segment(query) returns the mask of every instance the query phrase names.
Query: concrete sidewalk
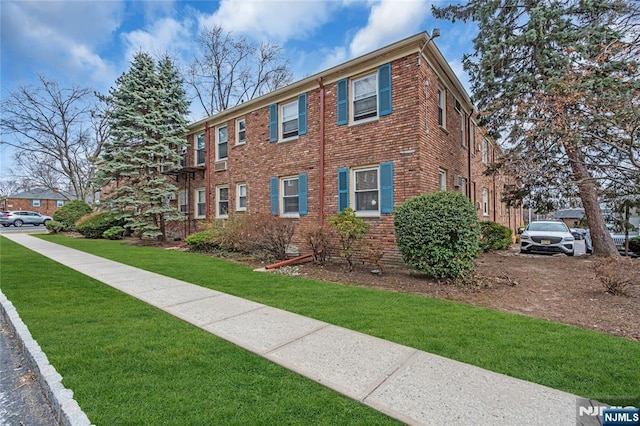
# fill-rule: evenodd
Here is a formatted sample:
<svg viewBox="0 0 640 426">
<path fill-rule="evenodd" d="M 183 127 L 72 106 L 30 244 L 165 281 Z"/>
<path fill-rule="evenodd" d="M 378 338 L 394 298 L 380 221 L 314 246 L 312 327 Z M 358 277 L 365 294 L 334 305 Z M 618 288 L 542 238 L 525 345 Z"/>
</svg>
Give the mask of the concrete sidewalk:
<svg viewBox="0 0 640 426">
<path fill-rule="evenodd" d="M 132 267 L 52 243 L 24 234 L 4 234 L 6 238 L 163 310 L 194 325 L 404 422 L 416 425 L 576 425 L 576 396 L 567 393 L 486 370 L 254 302 Z"/>
</svg>

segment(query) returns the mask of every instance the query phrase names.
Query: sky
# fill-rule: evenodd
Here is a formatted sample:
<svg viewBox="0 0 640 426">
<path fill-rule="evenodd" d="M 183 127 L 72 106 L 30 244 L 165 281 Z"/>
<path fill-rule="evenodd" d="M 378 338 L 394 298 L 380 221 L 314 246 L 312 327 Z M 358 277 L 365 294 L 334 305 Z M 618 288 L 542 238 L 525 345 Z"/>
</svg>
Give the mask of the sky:
<svg viewBox="0 0 640 426">
<path fill-rule="evenodd" d="M 58 82 L 61 87 L 87 87 L 105 95 L 114 86 L 116 78 L 128 69 L 133 56 L 142 50 L 156 57 L 167 52 L 175 59 L 179 67 L 186 67 L 193 58 L 194 39 L 204 29 L 218 24 L 235 36 L 244 36 L 253 41 L 274 41 L 282 46 L 284 57 L 288 59 L 296 81 L 423 31 L 432 32 L 433 28 L 440 28 L 441 34 L 435 42 L 464 86 L 468 88 L 468 77 L 462 69 L 461 59 L 464 53 L 471 53 L 475 25 L 435 19 L 431 14 L 431 4 L 448 5 L 450 1 L 434 0 L 267 0 L 175 1 L 83 0 L 60 1 L 50 0 L 0 0 L 0 101 L 19 87 L 33 84 L 40 75 Z M 10 177 L 13 150 L 0 143 L 0 179 Z M 191 121 L 203 118 L 193 103 Z"/>
</svg>

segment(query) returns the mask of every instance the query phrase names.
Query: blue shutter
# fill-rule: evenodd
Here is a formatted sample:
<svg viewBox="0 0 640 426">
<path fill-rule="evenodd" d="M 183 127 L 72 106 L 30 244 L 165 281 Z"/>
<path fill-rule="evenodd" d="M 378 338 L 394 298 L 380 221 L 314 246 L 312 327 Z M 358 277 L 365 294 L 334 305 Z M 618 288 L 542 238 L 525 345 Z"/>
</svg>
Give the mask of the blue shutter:
<svg viewBox="0 0 640 426">
<path fill-rule="evenodd" d="M 381 213 L 386 214 L 393 213 L 394 204 L 393 197 L 393 163 L 391 162 L 380 163 L 380 185 L 381 203 L 380 208 Z"/>
<path fill-rule="evenodd" d="M 378 88 L 379 116 L 384 116 L 392 113 L 391 79 L 391 64 L 386 64 L 378 67 Z"/>
<path fill-rule="evenodd" d="M 342 168 L 338 170 L 338 212 L 340 212 L 349 206 L 348 187 L 348 180 L 349 172 L 348 168 Z"/>
<path fill-rule="evenodd" d="M 348 79 L 343 79 L 337 82 L 337 125 L 343 125 L 348 123 Z"/>
<path fill-rule="evenodd" d="M 269 138 L 270 142 L 277 142 L 278 138 L 278 107 L 277 103 L 275 103 L 270 105 L 269 110 Z"/>
<path fill-rule="evenodd" d="M 279 177 L 272 177 L 270 180 L 270 192 L 271 208 L 271 212 L 274 216 L 279 214 Z"/>
<path fill-rule="evenodd" d="M 298 177 L 298 186 L 299 208 L 299 215 L 308 215 L 308 197 L 307 193 L 308 189 L 308 178 L 307 174 L 300 174 Z"/>
<path fill-rule="evenodd" d="M 298 135 L 303 135 L 307 133 L 307 94 L 305 93 L 298 96 Z"/>
</svg>

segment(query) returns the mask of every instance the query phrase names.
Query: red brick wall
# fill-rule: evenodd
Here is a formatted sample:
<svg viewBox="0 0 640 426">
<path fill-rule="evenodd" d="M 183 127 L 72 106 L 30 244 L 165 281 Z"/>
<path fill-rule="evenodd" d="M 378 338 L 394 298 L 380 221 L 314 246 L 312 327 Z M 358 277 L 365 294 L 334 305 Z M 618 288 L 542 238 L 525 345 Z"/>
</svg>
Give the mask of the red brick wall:
<svg viewBox="0 0 640 426">
<path fill-rule="evenodd" d="M 44 215 L 52 216 L 60 207 L 56 207 L 56 200 L 46 199 L 40 199 L 41 205 L 40 207 L 34 207 L 31 205 L 32 201 L 31 199 L 13 198 L 7 198 L 4 205 L 6 210 L 24 210 L 38 212 Z"/>
</svg>

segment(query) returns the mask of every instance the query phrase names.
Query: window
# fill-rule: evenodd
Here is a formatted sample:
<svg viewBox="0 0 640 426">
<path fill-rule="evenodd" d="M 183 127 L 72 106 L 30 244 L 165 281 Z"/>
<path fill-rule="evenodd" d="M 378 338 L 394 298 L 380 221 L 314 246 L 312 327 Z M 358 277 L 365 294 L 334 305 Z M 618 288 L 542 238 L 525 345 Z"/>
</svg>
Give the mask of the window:
<svg viewBox="0 0 640 426">
<path fill-rule="evenodd" d="M 466 126 L 466 115 L 461 110 L 460 115 L 460 139 L 461 145 L 463 148 L 467 148 Z"/>
<path fill-rule="evenodd" d="M 205 165 L 206 160 L 205 149 L 206 146 L 205 141 L 205 133 L 201 133 L 196 136 L 196 166 L 201 166 Z"/>
<path fill-rule="evenodd" d="M 488 216 L 489 214 L 489 192 L 487 188 L 483 188 L 482 193 L 482 202 L 483 216 Z"/>
<path fill-rule="evenodd" d="M 270 142 L 277 142 L 281 140 L 291 139 L 307 133 L 307 95 L 304 93 L 298 96 L 297 101 L 290 101 L 280 106 L 276 103 L 269 105 L 269 138 Z"/>
<path fill-rule="evenodd" d="M 446 91 L 438 86 L 438 125 L 446 129 Z"/>
<path fill-rule="evenodd" d="M 486 138 L 483 138 L 482 145 L 482 149 L 481 147 L 482 153 L 482 163 L 487 164 L 488 162 L 488 142 Z"/>
<path fill-rule="evenodd" d="M 298 214 L 299 208 L 299 201 L 298 178 L 297 177 L 293 178 L 286 178 L 281 180 L 282 186 L 282 211 L 284 215 Z"/>
<path fill-rule="evenodd" d="M 278 177 L 271 177 L 270 184 L 271 210 L 273 215 L 281 215 L 287 217 L 296 217 L 308 214 L 307 188 L 307 183 L 308 179 L 307 174 L 299 174 L 301 175 L 280 178 Z"/>
<path fill-rule="evenodd" d="M 346 78 L 341 80 L 336 83 L 337 106 L 337 125 L 344 125 L 349 123 L 350 118 L 352 122 L 363 121 L 369 121 L 392 113 L 391 64 L 384 64 L 377 69 L 377 73 L 373 73 L 350 80 Z"/>
<path fill-rule="evenodd" d="M 31 206 L 34 207 L 41 207 L 41 200 L 39 199 L 34 199 L 32 200 L 31 201 Z"/>
<path fill-rule="evenodd" d="M 236 145 L 240 145 L 245 144 L 246 140 L 246 123 L 244 118 L 236 120 Z"/>
<path fill-rule="evenodd" d="M 393 162 L 385 162 L 375 167 L 359 168 L 350 170 L 347 168 L 338 169 L 338 208 L 339 212 L 348 207 L 352 207 L 358 216 L 376 216 L 393 212 Z"/>
<path fill-rule="evenodd" d="M 186 191 L 183 190 L 178 193 L 178 199 L 179 211 L 182 213 L 187 213 L 187 195 Z"/>
<path fill-rule="evenodd" d="M 217 199 L 216 208 L 216 217 L 223 218 L 228 217 L 229 205 L 229 191 L 228 186 L 220 186 L 216 188 L 216 201 Z"/>
<path fill-rule="evenodd" d="M 471 182 L 470 200 L 474 205 L 475 207 L 476 195 L 476 184 L 475 182 Z"/>
<path fill-rule="evenodd" d="M 378 168 L 355 170 L 353 174 L 354 180 L 354 191 L 355 211 L 363 213 L 379 212 L 379 193 Z"/>
<path fill-rule="evenodd" d="M 365 119 L 377 117 L 378 112 L 377 103 L 377 77 L 375 73 L 361 78 L 353 80 L 352 84 L 353 96 L 353 122 Z"/>
<path fill-rule="evenodd" d="M 246 211 L 247 199 L 247 185 L 244 183 L 240 184 L 237 184 L 236 189 L 236 211 Z"/>
<path fill-rule="evenodd" d="M 286 139 L 294 137 L 298 135 L 298 101 L 294 101 L 283 105 L 282 104 L 281 111 L 282 120 L 281 125 L 281 129 L 282 139 Z"/>
<path fill-rule="evenodd" d="M 459 185 L 459 189 L 462 194 L 466 196 L 467 179 L 461 176 L 457 176 L 457 184 Z"/>
<path fill-rule="evenodd" d="M 217 128 L 216 137 L 216 161 L 226 159 L 228 156 L 228 130 L 227 126 L 222 126 Z"/>
<path fill-rule="evenodd" d="M 447 190 L 446 179 L 446 171 L 441 169 L 439 171 L 439 176 L 438 185 L 439 191 L 445 191 Z"/>
<path fill-rule="evenodd" d="M 475 156 L 475 149 L 476 151 L 475 142 L 475 133 L 474 135 L 475 129 L 475 125 L 474 123 L 471 119 L 469 122 L 469 146 L 471 150 L 471 154 Z"/>
<path fill-rule="evenodd" d="M 60 207 L 64 206 L 65 203 L 64 200 L 56 200 L 55 203 L 55 207 Z"/>
<path fill-rule="evenodd" d="M 195 218 L 204 218 L 206 215 L 206 194 L 204 189 L 198 189 L 195 191 L 196 207 L 196 213 Z"/>
</svg>

